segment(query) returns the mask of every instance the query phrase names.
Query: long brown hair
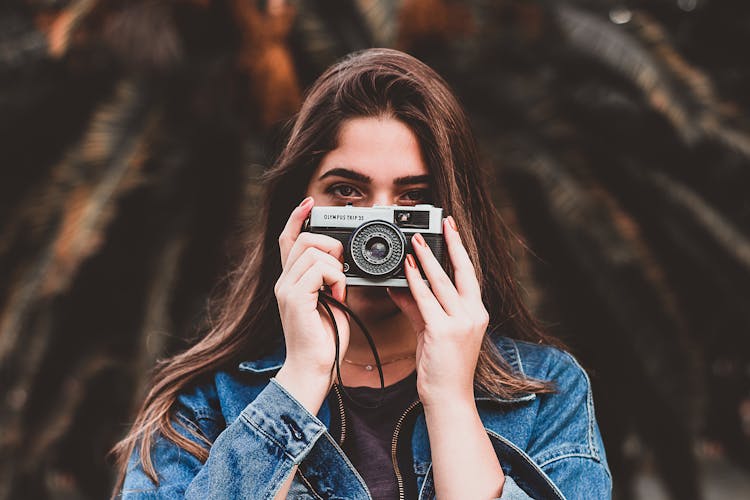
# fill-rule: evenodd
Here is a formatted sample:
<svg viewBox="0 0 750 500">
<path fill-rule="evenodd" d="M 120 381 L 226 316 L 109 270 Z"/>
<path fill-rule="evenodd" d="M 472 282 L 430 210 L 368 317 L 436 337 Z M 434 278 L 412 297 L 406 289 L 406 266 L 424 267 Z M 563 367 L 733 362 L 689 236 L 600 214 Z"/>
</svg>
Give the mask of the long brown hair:
<svg viewBox="0 0 750 500">
<path fill-rule="evenodd" d="M 155 370 L 152 387 L 140 409 L 131 430 L 113 449 L 119 470 L 115 494 L 122 485 L 128 459 L 138 445 L 143 469 L 154 482 L 158 481 L 150 456 L 151 445 L 157 432 L 205 462 L 211 443 L 204 438 L 205 448 L 177 433 L 171 421 L 173 406 L 178 394 L 203 375 L 231 366 L 238 361 L 264 355 L 284 340 L 273 288 L 281 272 L 278 238 L 290 213 L 303 198 L 311 176 L 323 156 L 336 147 L 338 131 L 345 120 L 356 117 L 392 117 L 408 125 L 418 138 L 433 181 L 434 202 L 454 217 L 481 284 L 484 303 L 490 315 L 490 329 L 501 328 L 504 335 L 537 343 L 560 345 L 558 341 L 546 335 L 541 325 L 529 312 L 524 304 L 514 277 L 514 260 L 510 252 L 510 232 L 494 208 L 486 191 L 478 161 L 475 139 L 464 111 L 445 81 L 427 65 L 407 54 L 392 49 L 369 49 L 351 54 L 332 66 L 312 85 L 294 121 L 287 141 L 277 160 L 265 177 L 265 200 L 257 244 L 250 246 L 244 259 L 229 276 L 229 286 L 211 301 L 208 333 L 190 349 L 159 363 Z M 525 378 L 510 370 L 490 338 L 485 335 L 475 374 L 475 388 L 504 399 L 524 392 L 550 392 L 550 384 Z"/>
</svg>

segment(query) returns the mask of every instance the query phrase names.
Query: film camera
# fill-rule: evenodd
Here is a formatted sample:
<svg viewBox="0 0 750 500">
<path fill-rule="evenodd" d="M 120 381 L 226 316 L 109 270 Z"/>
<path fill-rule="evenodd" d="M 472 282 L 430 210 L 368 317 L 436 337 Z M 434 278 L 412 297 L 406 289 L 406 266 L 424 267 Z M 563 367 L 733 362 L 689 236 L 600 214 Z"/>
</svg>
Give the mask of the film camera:
<svg viewBox="0 0 750 500">
<path fill-rule="evenodd" d="M 344 249 L 344 270 L 347 285 L 408 287 L 403 266 L 406 255 L 413 252 L 410 235 L 419 232 L 445 270 L 444 242 L 442 232 L 442 219 L 443 209 L 426 204 L 411 206 L 384 206 L 362 207 L 347 206 L 313 207 L 305 226 L 305 230 L 330 236 L 342 242 Z"/>
</svg>

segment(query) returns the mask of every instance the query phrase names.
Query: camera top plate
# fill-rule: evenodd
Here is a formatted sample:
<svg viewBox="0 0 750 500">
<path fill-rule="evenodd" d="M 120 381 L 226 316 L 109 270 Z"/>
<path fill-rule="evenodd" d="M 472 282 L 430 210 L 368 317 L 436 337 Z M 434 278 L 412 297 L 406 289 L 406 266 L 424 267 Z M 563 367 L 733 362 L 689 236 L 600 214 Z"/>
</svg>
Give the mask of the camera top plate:
<svg viewBox="0 0 750 500">
<path fill-rule="evenodd" d="M 390 206 L 377 205 L 370 207 L 338 206 L 317 206 L 312 208 L 309 219 L 309 226 L 317 228 L 354 228 L 366 222 L 376 220 L 383 220 L 395 225 L 405 233 L 442 233 L 442 219 L 443 209 L 429 204 L 420 204 L 413 206 L 394 205 Z"/>
</svg>

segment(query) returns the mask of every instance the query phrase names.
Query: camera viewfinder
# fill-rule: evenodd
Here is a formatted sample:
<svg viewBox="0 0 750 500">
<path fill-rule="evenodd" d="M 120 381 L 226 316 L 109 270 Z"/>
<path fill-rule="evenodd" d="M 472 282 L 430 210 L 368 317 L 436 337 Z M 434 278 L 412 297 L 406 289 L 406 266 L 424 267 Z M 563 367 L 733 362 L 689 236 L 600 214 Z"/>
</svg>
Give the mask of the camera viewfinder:
<svg viewBox="0 0 750 500">
<path fill-rule="evenodd" d="M 399 227 L 402 228 L 429 229 L 429 211 L 409 210 L 394 210 L 394 224 Z"/>
</svg>

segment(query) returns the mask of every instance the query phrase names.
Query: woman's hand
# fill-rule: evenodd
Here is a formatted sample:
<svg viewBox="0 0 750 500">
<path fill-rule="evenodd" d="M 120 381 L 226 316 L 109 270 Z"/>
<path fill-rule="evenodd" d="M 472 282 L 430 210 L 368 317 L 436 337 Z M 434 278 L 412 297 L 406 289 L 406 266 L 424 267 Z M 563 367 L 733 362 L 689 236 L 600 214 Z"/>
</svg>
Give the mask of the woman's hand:
<svg viewBox="0 0 750 500">
<path fill-rule="evenodd" d="M 481 291 L 474 268 L 462 244 L 454 220 L 450 217 L 443 222 L 443 233 L 454 270 L 455 286 L 420 235 L 412 236 L 412 245 L 431 287 L 425 284 L 412 256 L 408 256 L 405 271 L 410 290 L 390 290 L 392 298 L 410 320 L 417 334 L 417 389 L 425 410 L 425 416 L 430 442 L 436 495 L 440 498 L 496 498 L 502 495 L 505 479 L 504 474 L 476 407 L 473 388 L 474 374 L 482 342 L 490 317 L 482 302 Z M 461 429 L 460 433 L 452 432 L 456 429 Z"/>
<path fill-rule="evenodd" d="M 426 408 L 434 403 L 450 401 L 474 402 L 473 383 L 475 370 L 483 338 L 488 324 L 489 316 L 482 302 L 481 291 L 473 265 L 463 245 L 452 217 L 443 220 L 444 237 L 454 271 L 455 286 L 421 236 L 416 233 L 412 238 L 412 245 L 431 287 L 424 282 L 412 256 L 408 255 L 404 266 L 409 289 L 389 289 L 389 293 L 398 307 L 406 314 L 417 334 L 416 362 L 417 366 L 417 387 L 420 398 Z"/>
<path fill-rule="evenodd" d="M 346 289 L 343 268 L 343 245 L 337 240 L 325 235 L 301 232 L 301 228 L 315 201 L 308 196 L 291 214 L 286 225 L 279 238 L 280 253 L 283 269 L 274 289 L 279 308 L 286 346 L 286 358 L 282 367 L 276 376 L 277 381 L 294 394 L 312 413 L 316 412 L 329 390 L 333 380 L 332 369 L 335 359 L 335 338 L 330 318 L 318 302 L 318 292 L 324 284 L 330 287 L 332 296 L 341 302 L 345 301 Z M 341 358 L 346 353 L 349 341 L 349 325 L 347 316 L 336 307 L 332 307 L 339 334 Z"/>
</svg>

